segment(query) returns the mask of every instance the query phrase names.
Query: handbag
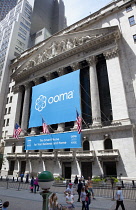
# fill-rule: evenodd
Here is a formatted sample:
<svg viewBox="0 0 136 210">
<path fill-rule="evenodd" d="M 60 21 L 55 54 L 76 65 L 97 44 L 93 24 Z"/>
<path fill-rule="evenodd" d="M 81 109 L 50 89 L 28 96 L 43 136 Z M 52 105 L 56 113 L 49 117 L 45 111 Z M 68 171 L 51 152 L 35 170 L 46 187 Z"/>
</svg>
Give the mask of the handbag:
<svg viewBox="0 0 136 210">
<path fill-rule="evenodd" d="M 88 201 L 89 199 L 87 195 L 85 201 Z"/>
<path fill-rule="evenodd" d="M 33 186 L 30 186 L 31 191 L 33 188 Z"/>
</svg>

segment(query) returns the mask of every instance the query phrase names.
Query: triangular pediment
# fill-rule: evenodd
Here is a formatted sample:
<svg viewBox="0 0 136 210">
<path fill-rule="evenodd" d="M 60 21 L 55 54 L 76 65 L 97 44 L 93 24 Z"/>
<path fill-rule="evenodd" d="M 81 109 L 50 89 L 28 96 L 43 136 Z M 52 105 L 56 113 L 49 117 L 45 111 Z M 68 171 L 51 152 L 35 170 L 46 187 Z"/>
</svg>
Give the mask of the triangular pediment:
<svg viewBox="0 0 136 210">
<path fill-rule="evenodd" d="M 20 65 L 15 73 L 15 75 L 23 74 L 23 72 L 27 71 L 41 64 L 51 61 L 58 56 L 63 55 L 67 52 L 71 52 L 76 49 L 82 46 L 95 41 L 95 42 L 99 39 L 101 39 L 107 36 L 107 35 L 114 34 L 119 35 L 119 30 L 117 26 L 113 26 L 115 27 L 111 27 L 96 29 L 89 30 L 66 34 L 58 36 L 53 36 L 43 42 L 42 43 L 36 50 L 32 52 L 30 57 L 29 54 L 29 50 L 25 52 L 25 57 L 24 61 L 25 62 Z M 23 54 L 20 56 L 23 57 Z M 33 47 L 36 48 L 36 47 L 37 46 Z"/>
</svg>

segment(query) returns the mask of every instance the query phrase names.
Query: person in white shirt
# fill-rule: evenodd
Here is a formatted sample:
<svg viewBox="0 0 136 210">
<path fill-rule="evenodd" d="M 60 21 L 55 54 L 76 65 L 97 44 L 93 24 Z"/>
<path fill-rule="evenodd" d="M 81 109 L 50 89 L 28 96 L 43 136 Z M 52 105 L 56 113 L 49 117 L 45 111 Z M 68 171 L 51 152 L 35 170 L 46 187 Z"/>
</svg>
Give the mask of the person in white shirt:
<svg viewBox="0 0 136 210">
<path fill-rule="evenodd" d="M 71 193 L 70 191 L 69 191 L 66 196 L 66 203 L 71 205 L 72 208 L 75 208 L 73 202 L 74 204 L 74 197 Z"/>
<path fill-rule="evenodd" d="M 73 184 L 71 183 L 70 182 L 68 187 L 64 192 L 65 195 L 70 192 L 71 192 L 72 196 L 73 194 Z"/>
<path fill-rule="evenodd" d="M 124 200 L 121 188 L 119 185 L 117 192 L 116 193 L 115 200 L 116 198 L 116 209 L 114 210 L 118 210 L 118 209 L 121 204 L 122 210 L 126 210 L 125 209 L 123 201 Z"/>
</svg>

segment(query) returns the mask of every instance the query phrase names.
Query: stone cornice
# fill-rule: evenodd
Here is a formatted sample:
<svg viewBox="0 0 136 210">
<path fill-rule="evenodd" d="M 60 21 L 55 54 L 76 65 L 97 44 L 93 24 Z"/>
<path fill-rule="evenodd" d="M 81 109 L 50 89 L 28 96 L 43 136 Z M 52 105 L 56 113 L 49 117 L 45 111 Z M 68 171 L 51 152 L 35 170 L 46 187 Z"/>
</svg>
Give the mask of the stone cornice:
<svg viewBox="0 0 136 210">
<path fill-rule="evenodd" d="M 103 53 L 105 57 L 107 60 L 115 57 L 118 56 L 118 48 L 116 47 L 114 48 L 109 50 Z"/>
<path fill-rule="evenodd" d="M 99 36 L 95 36 L 94 38 L 88 36 L 82 37 L 78 39 L 78 43 L 74 42 L 74 46 L 72 47 L 73 42 L 71 39 L 71 46 L 69 42 L 68 49 L 62 49 L 62 51 L 57 54 L 57 50 L 54 45 L 54 42 L 52 43 L 50 48 L 51 52 L 51 55 L 46 55 L 51 57 L 48 58 L 47 56 L 44 60 L 44 55 L 45 49 L 48 50 L 48 48 L 43 48 L 43 50 L 41 54 L 38 54 L 37 52 L 37 56 L 34 57 L 34 56 L 27 62 L 26 66 L 22 67 L 21 67 L 12 74 L 12 78 L 16 81 L 19 81 L 31 74 L 41 69 L 51 65 L 55 63 L 65 59 L 83 51 L 90 50 L 95 50 L 101 48 L 102 48 L 103 44 L 104 46 L 110 43 L 115 43 L 115 40 L 117 36 L 119 39 L 119 35 L 120 33 L 117 27 L 116 26 L 116 30 L 114 30 L 111 32 L 104 34 L 100 34 Z M 67 44 L 68 42 L 64 43 Z"/>
</svg>

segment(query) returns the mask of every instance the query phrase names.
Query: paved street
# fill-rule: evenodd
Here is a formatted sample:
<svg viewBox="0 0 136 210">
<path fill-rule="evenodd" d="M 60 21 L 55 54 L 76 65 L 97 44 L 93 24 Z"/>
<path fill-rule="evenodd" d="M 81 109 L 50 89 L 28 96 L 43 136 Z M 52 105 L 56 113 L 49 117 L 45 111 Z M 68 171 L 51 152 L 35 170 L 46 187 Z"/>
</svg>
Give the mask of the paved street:
<svg viewBox="0 0 136 210">
<path fill-rule="evenodd" d="M 6 189 L 1 187 L 0 190 L 0 200 L 1 198 L 3 202 L 7 200 L 11 203 L 10 204 L 9 210 L 42 210 L 42 198 L 40 194 L 38 193 L 34 194 L 29 192 L 29 190 L 21 190 L 19 191 L 15 189 Z M 115 208 L 115 201 L 111 201 L 111 199 L 97 197 L 96 200 L 92 200 L 90 207 L 90 210 L 114 210 Z M 57 194 L 59 202 L 60 203 L 64 205 L 65 203 L 65 198 L 63 192 L 63 188 L 52 187 L 51 191 L 54 192 L 54 191 L 58 192 Z M 134 201 L 125 200 L 125 204 L 126 210 L 135 210 L 136 208 L 136 202 Z M 75 195 L 75 210 L 81 210 L 81 203 L 77 202 L 77 195 Z"/>
</svg>

